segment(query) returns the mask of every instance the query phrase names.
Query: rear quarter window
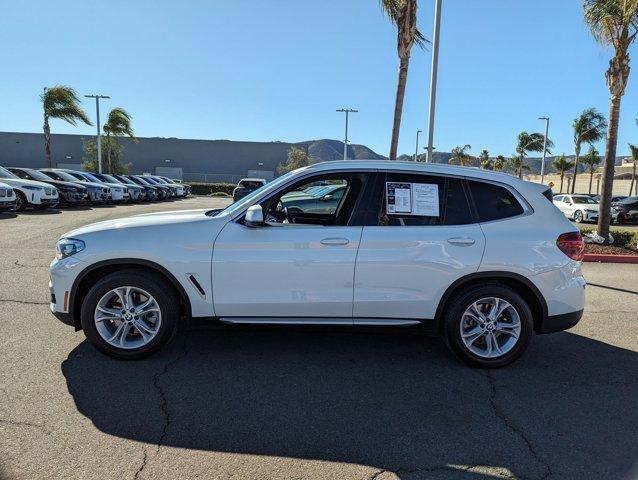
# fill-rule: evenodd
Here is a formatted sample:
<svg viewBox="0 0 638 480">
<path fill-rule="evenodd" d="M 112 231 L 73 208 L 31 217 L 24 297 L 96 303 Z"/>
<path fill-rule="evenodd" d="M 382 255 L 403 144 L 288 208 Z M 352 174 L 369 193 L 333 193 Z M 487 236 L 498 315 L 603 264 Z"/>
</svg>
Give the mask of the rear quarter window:
<svg viewBox="0 0 638 480">
<path fill-rule="evenodd" d="M 517 199 L 507 188 L 497 185 L 489 183 L 477 181 L 468 181 L 470 190 L 480 222 L 484 222 L 513 217 L 524 213 L 524 209 Z"/>
</svg>

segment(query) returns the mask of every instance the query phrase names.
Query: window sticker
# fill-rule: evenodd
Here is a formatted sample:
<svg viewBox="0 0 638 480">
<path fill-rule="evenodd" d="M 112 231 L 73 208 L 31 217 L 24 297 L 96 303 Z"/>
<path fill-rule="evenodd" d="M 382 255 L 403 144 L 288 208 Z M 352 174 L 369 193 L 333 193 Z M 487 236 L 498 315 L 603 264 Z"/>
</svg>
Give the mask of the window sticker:
<svg viewBox="0 0 638 480">
<path fill-rule="evenodd" d="M 405 214 L 419 216 L 438 217 L 440 214 L 438 185 L 434 184 L 391 182 L 386 182 L 386 214 Z"/>
</svg>

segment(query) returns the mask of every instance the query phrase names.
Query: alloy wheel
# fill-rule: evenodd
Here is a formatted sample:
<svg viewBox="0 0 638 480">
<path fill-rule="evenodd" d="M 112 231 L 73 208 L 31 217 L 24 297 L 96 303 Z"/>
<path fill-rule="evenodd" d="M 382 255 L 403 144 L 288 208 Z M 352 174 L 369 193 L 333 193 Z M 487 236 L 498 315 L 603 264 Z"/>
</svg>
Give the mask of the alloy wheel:
<svg viewBox="0 0 638 480">
<path fill-rule="evenodd" d="M 131 349 L 143 347 L 153 340 L 159 331 L 161 323 L 161 311 L 158 303 L 150 294 L 141 288 L 130 286 L 123 286 L 112 289 L 103 296 L 97 304 L 94 314 L 94 321 L 98 333 L 105 341 L 116 348 Z"/>
<path fill-rule="evenodd" d="M 464 312 L 460 323 L 460 334 L 465 348 L 478 357 L 491 359 L 503 356 L 510 352 L 518 342 L 521 332 L 521 321 L 520 316 L 515 307 L 502 298 L 494 297 L 487 297 L 478 300 L 471 304 Z"/>
</svg>

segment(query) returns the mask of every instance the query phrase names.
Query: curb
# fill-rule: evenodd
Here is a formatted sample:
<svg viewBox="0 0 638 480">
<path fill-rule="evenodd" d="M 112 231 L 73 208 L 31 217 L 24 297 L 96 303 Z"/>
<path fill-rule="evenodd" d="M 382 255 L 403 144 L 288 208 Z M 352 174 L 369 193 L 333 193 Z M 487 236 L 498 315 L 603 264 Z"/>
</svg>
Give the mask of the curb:
<svg viewBox="0 0 638 480">
<path fill-rule="evenodd" d="M 584 254 L 583 262 L 591 262 L 614 263 L 638 264 L 638 255 L 622 255 L 600 254 Z"/>
</svg>

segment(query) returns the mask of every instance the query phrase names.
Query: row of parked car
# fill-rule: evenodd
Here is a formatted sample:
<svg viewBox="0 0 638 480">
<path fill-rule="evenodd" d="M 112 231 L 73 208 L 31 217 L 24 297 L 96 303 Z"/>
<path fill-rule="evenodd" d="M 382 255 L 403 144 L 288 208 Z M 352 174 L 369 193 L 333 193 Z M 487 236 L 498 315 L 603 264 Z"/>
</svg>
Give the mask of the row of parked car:
<svg viewBox="0 0 638 480">
<path fill-rule="evenodd" d="M 44 209 L 60 206 L 65 206 L 133 202 L 131 203 L 157 201 L 185 197 L 190 193 L 192 187 L 163 176 L 151 175 L 113 175 L 54 168 L 37 169 L 0 166 L 0 211 L 9 210 L 21 211 L 27 208 Z"/>
<path fill-rule="evenodd" d="M 598 221 L 600 206 L 600 195 L 578 194 L 556 194 L 553 198 L 554 205 L 565 214 L 565 216 L 578 223 L 590 221 L 594 223 Z M 619 224 L 628 223 L 634 223 L 638 222 L 638 196 L 613 196 L 612 199 L 611 211 L 612 221 Z"/>
</svg>

